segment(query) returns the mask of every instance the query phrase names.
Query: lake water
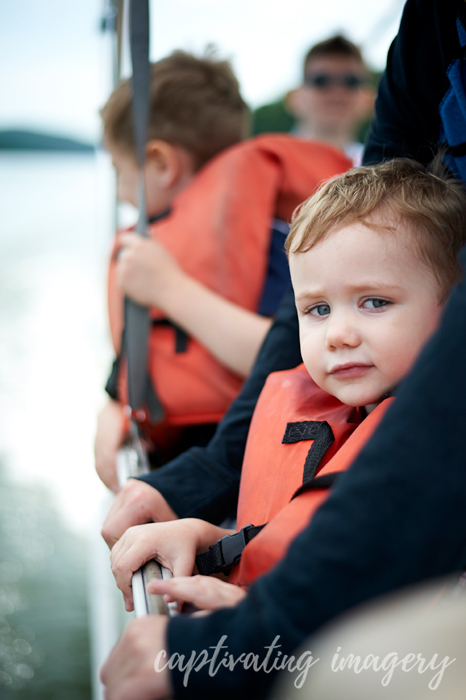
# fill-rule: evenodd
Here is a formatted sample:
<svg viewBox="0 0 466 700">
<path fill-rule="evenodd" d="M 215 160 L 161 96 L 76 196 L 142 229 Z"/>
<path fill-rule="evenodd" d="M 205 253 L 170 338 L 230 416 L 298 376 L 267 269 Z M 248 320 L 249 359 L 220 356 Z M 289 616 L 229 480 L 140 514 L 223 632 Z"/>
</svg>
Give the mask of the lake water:
<svg viewBox="0 0 466 700">
<path fill-rule="evenodd" d="M 109 497 L 94 472 L 92 450 L 96 415 L 105 398 L 103 387 L 112 357 L 107 328 L 105 292 L 106 262 L 112 239 L 112 175 L 106 155 L 37 154 L 0 151 L 0 634 L 0 697 L 34 700 L 83 700 L 90 697 L 88 613 L 88 549 L 97 536 L 103 500 Z"/>
</svg>

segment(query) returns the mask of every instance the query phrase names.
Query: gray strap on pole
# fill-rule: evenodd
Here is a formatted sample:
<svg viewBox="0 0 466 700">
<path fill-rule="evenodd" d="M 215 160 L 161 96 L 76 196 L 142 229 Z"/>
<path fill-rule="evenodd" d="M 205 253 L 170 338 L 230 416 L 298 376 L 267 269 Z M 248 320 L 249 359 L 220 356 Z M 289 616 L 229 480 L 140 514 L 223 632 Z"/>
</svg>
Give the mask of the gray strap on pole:
<svg viewBox="0 0 466 700">
<path fill-rule="evenodd" d="M 136 232 L 143 236 L 147 236 L 147 212 L 144 181 L 144 166 L 150 104 L 150 76 L 151 72 L 149 60 L 149 0 L 130 0 L 130 36 L 133 73 L 132 83 L 133 89 L 133 120 L 137 160 L 139 169 L 139 216 Z M 126 298 L 125 303 L 125 349 L 128 366 L 128 390 L 129 404 L 133 410 L 147 404 L 153 421 L 160 420 L 164 415 L 163 409 L 153 390 L 148 371 L 148 343 L 151 321 L 148 309 Z"/>
<path fill-rule="evenodd" d="M 116 38 L 116 52 L 114 64 L 115 67 L 114 80 L 115 87 L 121 78 L 122 54 L 122 47 L 123 27 L 125 0 L 113 0 L 113 2 L 117 4 Z"/>
<path fill-rule="evenodd" d="M 133 90 L 132 106 L 136 153 L 139 171 L 139 216 L 136 232 L 143 236 L 147 236 L 147 214 L 144 177 L 144 168 L 150 101 L 149 24 L 149 0 L 130 0 L 130 37 L 133 72 L 132 84 Z M 163 409 L 153 390 L 147 367 L 148 343 L 151 321 L 147 308 L 125 298 L 125 322 L 124 339 L 128 368 L 128 393 L 130 408 L 135 409 L 147 404 L 152 420 L 160 420 L 164 415 Z M 171 578 L 171 572 L 155 561 L 149 561 L 133 575 L 132 580 L 135 611 L 138 616 L 153 613 L 161 613 L 176 614 L 178 606 L 165 603 L 161 595 L 157 596 L 148 594 L 146 588 L 147 583 L 153 578 Z M 147 462 L 140 446 L 137 426 L 133 420 L 132 427 L 132 443 L 125 452 L 125 447 L 119 450 L 119 467 L 118 471 L 120 486 L 127 478 L 141 473 L 141 469 Z"/>
<path fill-rule="evenodd" d="M 130 0 L 130 34 L 132 66 L 133 66 L 132 87 L 133 94 L 132 99 L 133 120 L 137 162 L 139 169 L 140 180 L 139 187 L 139 219 L 137 229 L 140 235 L 147 236 L 147 219 L 145 197 L 145 189 L 142 182 L 144 169 L 149 113 L 150 68 L 149 59 L 149 0 Z"/>
</svg>

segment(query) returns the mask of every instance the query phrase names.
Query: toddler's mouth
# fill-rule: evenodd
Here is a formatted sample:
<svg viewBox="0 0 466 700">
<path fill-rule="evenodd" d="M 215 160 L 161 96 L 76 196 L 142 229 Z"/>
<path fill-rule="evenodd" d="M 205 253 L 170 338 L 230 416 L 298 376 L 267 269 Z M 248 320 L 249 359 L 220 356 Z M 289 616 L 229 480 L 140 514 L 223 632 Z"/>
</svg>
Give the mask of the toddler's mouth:
<svg viewBox="0 0 466 700">
<path fill-rule="evenodd" d="M 362 376 L 370 370 L 374 366 L 369 364 L 357 363 L 346 363 L 344 364 L 336 365 L 329 371 L 329 375 L 333 377 L 342 379 L 347 378 Z"/>
</svg>

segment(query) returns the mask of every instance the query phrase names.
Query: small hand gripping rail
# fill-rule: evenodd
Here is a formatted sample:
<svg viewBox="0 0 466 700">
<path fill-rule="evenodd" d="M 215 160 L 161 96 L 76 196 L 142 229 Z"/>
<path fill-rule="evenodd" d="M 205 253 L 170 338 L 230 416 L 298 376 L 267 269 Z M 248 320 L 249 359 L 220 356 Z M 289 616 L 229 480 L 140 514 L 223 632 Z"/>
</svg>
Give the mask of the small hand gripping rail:
<svg viewBox="0 0 466 700">
<path fill-rule="evenodd" d="M 148 614 L 165 614 L 171 616 L 178 614 L 178 606 L 177 602 L 169 603 L 165 602 L 162 595 L 155 595 L 147 592 L 147 584 L 154 579 L 167 579 L 172 578 L 172 572 L 155 560 L 151 560 L 133 574 L 132 584 L 134 608 L 136 617 L 141 617 Z M 134 424 L 132 424 L 130 435 L 124 446 L 117 453 L 117 473 L 120 486 L 124 484 L 128 478 L 142 475 L 149 472 L 148 460 Z"/>
</svg>

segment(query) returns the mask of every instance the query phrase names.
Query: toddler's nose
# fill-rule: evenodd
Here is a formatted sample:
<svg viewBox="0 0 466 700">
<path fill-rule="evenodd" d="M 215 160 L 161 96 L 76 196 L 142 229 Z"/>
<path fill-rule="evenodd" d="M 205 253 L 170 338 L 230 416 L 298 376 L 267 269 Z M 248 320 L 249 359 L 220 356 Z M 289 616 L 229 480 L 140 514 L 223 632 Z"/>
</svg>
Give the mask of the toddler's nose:
<svg viewBox="0 0 466 700">
<path fill-rule="evenodd" d="M 328 319 L 327 326 L 326 340 L 327 348 L 331 350 L 346 347 L 357 347 L 361 342 L 361 336 L 357 327 L 351 314 L 340 313 L 332 313 Z"/>
</svg>

